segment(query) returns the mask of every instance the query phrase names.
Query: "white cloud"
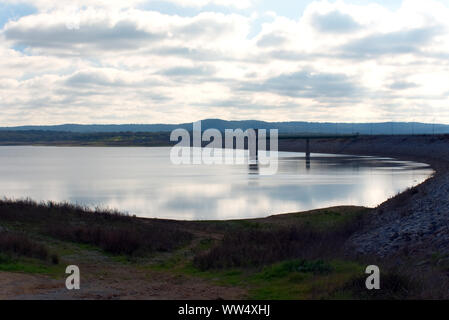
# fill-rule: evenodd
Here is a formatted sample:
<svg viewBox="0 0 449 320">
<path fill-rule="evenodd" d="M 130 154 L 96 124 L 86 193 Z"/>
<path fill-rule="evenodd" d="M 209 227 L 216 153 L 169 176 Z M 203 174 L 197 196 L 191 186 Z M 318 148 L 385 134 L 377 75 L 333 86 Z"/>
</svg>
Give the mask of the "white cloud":
<svg viewBox="0 0 449 320">
<path fill-rule="evenodd" d="M 233 7 L 240 9 L 243 9 L 251 7 L 254 1 L 252 0 L 167 0 L 167 2 L 171 2 L 176 4 L 180 6 L 203 7 L 211 4 L 220 6 Z"/>
<path fill-rule="evenodd" d="M 65 10 L 58 10 L 24 17 L 17 21 L 10 22 L 4 27 L 3 34 L 6 39 L 17 45 L 23 46 L 40 53 L 44 52 L 57 54 L 90 55 L 97 55 L 100 51 L 119 52 L 126 50 L 143 50 L 169 44 L 173 46 L 186 45 L 193 47 L 228 48 L 232 45 L 238 45 L 245 40 L 249 30 L 249 19 L 235 14 L 228 15 L 210 12 L 201 13 L 193 17 L 181 17 L 174 15 L 167 15 L 152 11 L 128 10 L 109 10 L 89 8 L 77 12 L 75 28 L 68 27 L 67 21 L 72 25 L 74 18 Z"/>
<path fill-rule="evenodd" d="M 23 3 L 28 3 L 42 10 L 63 9 L 68 7 L 71 8 L 90 7 L 115 8 L 126 8 L 135 7 L 142 4 L 151 4 L 151 2 L 163 2 L 172 3 L 182 7 L 193 7 L 200 8 L 209 5 L 214 5 L 228 7 L 233 7 L 239 9 L 244 9 L 252 6 L 254 1 L 252 0 L 57 0 L 4 0 L 3 2 L 12 4 Z"/>
<path fill-rule="evenodd" d="M 252 12 L 247 14 L 234 10 L 225 13 L 212 11 L 183 16 L 140 9 L 141 1 L 70 1 L 71 7 L 64 7 L 65 2 L 38 0 L 32 3 L 39 9 L 37 13 L 7 23 L 0 34 L 0 125 L 75 122 L 83 123 L 166 122 L 186 122 L 208 117 L 234 119 L 250 118 L 275 121 L 300 120 L 381 121 L 396 119 L 430 121 L 440 113 L 440 121 L 449 123 L 449 116 L 445 110 L 449 89 L 449 29 L 449 8 L 437 1 L 426 1 L 406 0 L 398 10 L 393 11 L 379 5 L 355 5 L 343 2 L 314 1 L 310 4 L 299 19 L 293 19 L 271 12 L 271 18 L 260 25 L 260 30 L 254 35 L 249 31 L 266 12 L 257 12 L 257 2 L 220 0 L 170 1 L 179 6 L 192 6 L 198 8 L 211 4 L 239 9 L 251 7 Z"/>
</svg>

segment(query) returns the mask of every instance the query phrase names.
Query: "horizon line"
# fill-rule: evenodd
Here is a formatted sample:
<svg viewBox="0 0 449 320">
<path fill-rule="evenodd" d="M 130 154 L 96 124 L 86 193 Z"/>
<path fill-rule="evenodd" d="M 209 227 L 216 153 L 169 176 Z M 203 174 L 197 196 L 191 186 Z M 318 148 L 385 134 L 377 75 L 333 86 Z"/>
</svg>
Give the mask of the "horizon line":
<svg viewBox="0 0 449 320">
<path fill-rule="evenodd" d="M 68 126 L 72 125 L 79 126 L 120 126 L 133 125 L 137 126 L 154 125 L 181 125 L 192 124 L 198 121 L 206 121 L 215 120 L 227 122 L 249 122 L 251 121 L 267 123 L 301 123 L 324 124 L 357 124 L 361 125 L 368 124 L 393 124 L 397 123 L 406 124 L 438 125 L 449 125 L 449 123 L 426 122 L 412 121 L 390 121 L 368 122 L 346 122 L 314 121 L 288 120 L 290 121 L 270 121 L 250 119 L 244 120 L 229 120 L 217 118 L 207 118 L 199 120 L 190 122 L 174 123 L 165 123 L 161 122 L 157 123 L 70 123 L 48 124 L 30 124 L 12 125 L 0 126 L 0 128 L 8 128 L 31 127 L 43 127 L 64 126 Z"/>
</svg>

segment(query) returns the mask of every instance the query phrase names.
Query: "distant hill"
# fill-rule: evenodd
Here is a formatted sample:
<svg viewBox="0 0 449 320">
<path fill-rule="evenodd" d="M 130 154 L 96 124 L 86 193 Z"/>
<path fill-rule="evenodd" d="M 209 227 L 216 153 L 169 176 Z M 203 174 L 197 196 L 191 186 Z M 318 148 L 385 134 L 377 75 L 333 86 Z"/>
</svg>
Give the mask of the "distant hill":
<svg viewBox="0 0 449 320">
<path fill-rule="evenodd" d="M 226 129 L 235 129 L 239 128 L 245 130 L 249 128 L 268 129 L 278 129 L 280 134 L 293 133 L 338 134 L 352 134 L 354 133 L 365 134 L 440 134 L 449 133 L 449 125 L 441 124 L 434 124 L 414 122 L 395 122 L 373 123 L 338 123 L 298 122 L 267 122 L 254 120 L 232 121 L 217 119 L 207 119 L 202 121 L 202 130 L 213 128 L 223 131 Z M 66 132 L 87 133 L 124 132 L 169 132 L 178 128 L 183 128 L 187 130 L 192 130 L 192 123 L 183 123 L 181 124 L 140 124 L 100 125 L 94 124 L 90 125 L 68 124 L 45 126 L 33 126 L 1 127 L 0 130 L 18 131 L 37 130 Z"/>
</svg>

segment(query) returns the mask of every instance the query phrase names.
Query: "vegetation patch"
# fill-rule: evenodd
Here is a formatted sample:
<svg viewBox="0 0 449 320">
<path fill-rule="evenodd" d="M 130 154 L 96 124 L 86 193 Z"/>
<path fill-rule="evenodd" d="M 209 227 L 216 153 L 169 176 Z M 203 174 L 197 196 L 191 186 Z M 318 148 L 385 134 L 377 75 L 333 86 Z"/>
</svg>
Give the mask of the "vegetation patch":
<svg viewBox="0 0 449 320">
<path fill-rule="evenodd" d="M 264 279 L 268 279 L 281 278 L 291 273 L 301 273 L 324 274 L 328 274 L 332 272 L 333 268 L 330 264 L 322 260 L 306 261 L 308 260 L 289 260 L 264 269 L 259 276 Z"/>
<path fill-rule="evenodd" d="M 115 254 L 140 255 L 155 251 L 170 251 L 192 240 L 192 234 L 177 227 L 176 223 L 160 220 L 146 221 L 111 210 L 93 210 L 83 207 L 65 203 L 57 203 L 51 202 L 38 204 L 30 200 L 13 201 L 3 200 L 0 204 L 0 220 L 7 221 L 11 223 L 19 223 L 35 230 L 35 232 L 62 240 L 94 245 L 99 247 L 107 252 Z"/>
<path fill-rule="evenodd" d="M 55 255 L 51 255 L 48 250 L 45 246 L 32 240 L 24 234 L 20 233 L 12 232 L 8 231 L 0 232 L 0 253 L 16 256 L 23 256 L 32 258 L 36 258 L 44 261 L 50 258 L 57 264 L 58 259 Z"/>
<path fill-rule="evenodd" d="M 356 262 L 340 260 L 308 260 L 292 259 L 268 265 L 261 268 L 241 268 L 219 269 L 202 271 L 191 264 L 179 269 L 172 269 L 187 275 L 204 278 L 219 285 L 240 287 L 248 290 L 248 294 L 246 298 L 258 300 L 283 299 L 289 300 L 296 299 L 337 299 L 342 296 L 333 295 L 337 290 L 341 290 L 347 283 L 350 280 L 360 275 L 364 275 L 364 266 Z M 352 299 L 351 292 L 345 292 L 345 298 Z"/>
<path fill-rule="evenodd" d="M 360 274 L 363 274 L 363 267 L 355 262 L 339 260 L 326 261 L 318 260 L 311 261 L 303 260 L 291 260 L 265 267 L 261 272 L 256 273 L 250 277 L 250 282 L 251 286 L 248 298 L 265 300 L 268 299 L 332 299 L 331 293 L 345 285 L 348 280 Z M 351 298 L 348 294 L 347 298 Z"/>
<path fill-rule="evenodd" d="M 170 139 L 170 132 L 90 132 L 83 133 L 79 132 L 34 130 L 17 130 L 19 131 L 0 130 L 0 145 L 40 145 L 63 146 L 153 146 L 169 146 L 175 144 Z"/>
<path fill-rule="evenodd" d="M 362 222 L 360 218 L 355 218 L 330 228 L 326 228 L 316 227 L 312 224 L 303 223 L 293 227 L 275 226 L 271 229 L 258 229 L 236 230 L 227 232 L 220 243 L 207 252 L 196 255 L 194 259 L 194 265 L 202 270 L 241 267 L 252 267 L 265 265 L 288 259 L 321 259 L 334 256 L 338 252 L 340 252 L 344 243 L 354 232 L 360 228 Z"/>
<path fill-rule="evenodd" d="M 47 261 L 43 261 L 39 259 L 32 258 L 16 257 L 0 253 L 0 271 L 11 272 L 20 272 L 29 273 L 46 274 L 56 276 L 64 275 L 64 271 L 63 266 L 59 264 L 57 265 Z"/>
</svg>

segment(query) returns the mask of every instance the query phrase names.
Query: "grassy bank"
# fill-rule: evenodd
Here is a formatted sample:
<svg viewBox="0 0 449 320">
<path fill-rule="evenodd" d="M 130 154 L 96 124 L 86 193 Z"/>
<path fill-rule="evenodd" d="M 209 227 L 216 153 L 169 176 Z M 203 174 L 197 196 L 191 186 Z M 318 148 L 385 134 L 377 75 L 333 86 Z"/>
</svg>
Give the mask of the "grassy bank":
<svg viewBox="0 0 449 320">
<path fill-rule="evenodd" d="M 238 298 L 261 299 L 297 299 L 412 298 L 420 294 L 420 284 L 386 265 L 383 292 L 371 293 L 364 290 L 365 268 L 369 262 L 345 255 L 342 249 L 346 240 L 364 224 L 364 216 L 370 210 L 362 207 L 340 207 L 274 216 L 262 219 L 223 221 L 199 221 L 195 222 L 137 218 L 112 211 L 96 211 L 68 204 L 46 203 L 39 204 L 31 201 L 5 201 L 0 201 L 0 271 L 9 271 L 33 274 L 44 274 L 56 279 L 65 277 L 64 268 L 69 264 L 79 264 L 91 281 L 97 292 L 108 291 L 104 281 L 112 281 L 124 292 L 137 289 L 126 284 L 139 276 L 139 282 L 146 287 L 152 285 L 158 278 L 171 277 L 180 283 L 187 281 L 200 282 L 206 288 L 220 288 L 218 292 L 239 292 Z M 152 298 L 143 291 L 141 298 Z M 114 279 L 110 278 L 113 267 Z"/>
<path fill-rule="evenodd" d="M 116 211 L 100 210 L 91 210 L 87 208 L 66 203 L 57 203 L 51 202 L 39 204 L 30 200 L 11 201 L 5 200 L 0 202 L 0 219 L 8 229 L 26 231 L 30 234 L 48 237 L 60 240 L 97 246 L 106 252 L 114 254 L 124 254 L 132 256 L 139 256 L 156 251 L 170 251 L 191 240 L 192 234 L 181 230 L 176 226 L 155 220 L 151 223 L 143 223 L 135 217 L 123 214 Z"/>
</svg>

